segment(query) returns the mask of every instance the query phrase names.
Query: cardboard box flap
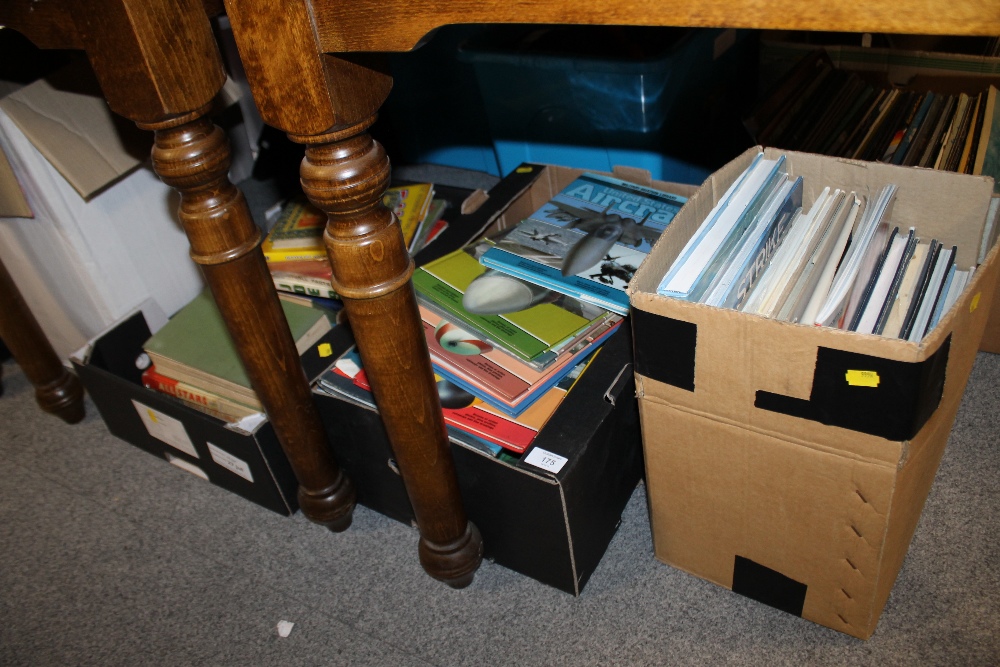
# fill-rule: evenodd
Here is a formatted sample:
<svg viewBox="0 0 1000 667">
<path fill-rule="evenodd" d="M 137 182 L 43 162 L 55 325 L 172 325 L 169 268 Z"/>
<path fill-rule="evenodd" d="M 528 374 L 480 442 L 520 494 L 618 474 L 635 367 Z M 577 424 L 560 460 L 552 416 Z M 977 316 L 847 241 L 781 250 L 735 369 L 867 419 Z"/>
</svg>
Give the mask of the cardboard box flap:
<svg viewBox="0 0 1000 667">
<path fill-rule="evenodd" d="M 20 217 L 29 218 L 33 217 L 33 213 L 24 195 L 5 153 L 0 148 L 0 217 Z"/>
<path fill-rule="evenodd" d="M 152 134 L 140 130 L 127 120 L 111 112 L 89 67 L 82 61 L 13 92 L 0 101 L 0 107 L 45 157 L 66 179 L 85 201 L 132 171 L 149 157 L 152 140 Z"/>
</svg>

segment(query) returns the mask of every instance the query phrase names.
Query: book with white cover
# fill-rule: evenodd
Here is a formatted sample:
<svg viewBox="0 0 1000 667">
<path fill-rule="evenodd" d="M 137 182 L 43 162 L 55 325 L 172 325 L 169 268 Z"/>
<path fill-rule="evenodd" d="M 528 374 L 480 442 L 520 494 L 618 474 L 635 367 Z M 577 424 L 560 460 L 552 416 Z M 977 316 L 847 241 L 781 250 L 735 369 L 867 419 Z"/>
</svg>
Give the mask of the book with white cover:
<svg viewBox="0 0 1000 667">
<path fill-rule="evenodd" d="M 881 247 L 876 238 L 879 228 L 887 228 L 885 221 L 889 218 L 892 204 L 897 188 L 894 184 L 887 184 L 880 191 L 874 202 L 866 207 L 851 244 L 835 276 L 829 295 L 817 314 L 815 324 L 838 327 L 853 314 L 849 310 L 849 300 L 853 295 L 856 283 L 863 282 L 865 278 L 858 279 L 864 265 L 868 265 L 873 253 L 876 260 Z"/>
<path fill-rule="evenodd" d="M 908 261 L 916 242 L 915 230 L 911 228 L 905 235 L 897 230 L 889 246 L 885 257 L 864 308 L 859 318 L 855 330 L 861 333 L 880 333 L 880 324 L 884 326 L 887 315 L 903 277 Z"/>
<path fill-rule="evenodd" d="M 755 280 L 759 276 L 782 241 L 793 217 L 801 209 L 803 182 L 801 177 L 790 179 L 786 178 L 774 191 L 740 242 L 740 249 L 704 300 L 705 304 L 729 308 L 738 308 L 747 296 Z"/>
<path fill-rule="evenodd" d="M 822 266 L 819 270 L 817 279 L 805 308 L 799 316 L 797 321 L 810 324 L 816 324 L 816 314 L 829 293 L 836 271 L 845 252 L 860 214 L 864 206 L 864 199 L 851 192 L 847 204 L 847 213 L 842 223 L 839 230 L 832 230 L 835 236 L 827 255 Z"/>
<path fill-rule="evenodd" d="M 759 153 L 750 166 L 730 188 L 689 241 L 665 275 L 658 289 L 658 293 L 670 297 L 698 301 L 707 290 L 711 281 L 726 264 L 732 253 L 736 251 L 736 244 L 764 203 L 774 184 L 783 173 L 784 156 L 774 159 L 765 159 Z"/>
<path fill-rule="evenodd" d="M 839 231 L 849 212 L 847 193 L 837 189 L 829 205 L 824 207 L 807 236 L 792 268 L 790 287 L 776 306 L 778 319 L 789 321 L 798 322 L 818 278 L 817 266 L 831 248 L 836 236 L 832 233 L 835 227 Z"/>
<path fill-rule="evenodd" d="M 899 288 L 883 327 L 881 335 L 898 339 L 905 315 L 914 296 L 919 279 L 921 270 L 929 248 L 929 243 L 918 242 L 914 247 L 913 251 L 907 262 L 906 268 Z"/>
</svg>

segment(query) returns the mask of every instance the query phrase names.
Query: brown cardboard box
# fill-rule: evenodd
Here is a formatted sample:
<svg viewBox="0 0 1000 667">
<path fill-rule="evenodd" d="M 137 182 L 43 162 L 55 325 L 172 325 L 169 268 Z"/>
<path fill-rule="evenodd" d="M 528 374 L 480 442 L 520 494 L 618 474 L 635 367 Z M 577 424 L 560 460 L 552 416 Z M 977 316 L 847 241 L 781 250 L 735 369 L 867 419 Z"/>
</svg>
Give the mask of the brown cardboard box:
<svg viewBox="0 0 1000 667">
<path fill-rule="evenodd" d="M 906 552 L 943 451 L 993 302 L 1000 264 L 994 247 L 957 303 L 920 344 L 818 327 L 787 323 L 656 295 L 660 279 L 719 197 L 751 161 L 753 148 L 714 174 L 689 201 L 657 243 L 629 286 L 635 342 L 635 365 L 656 557 L 667 563 L 764 602 L 860 638 L 872 635 Z M 786 152 L 789 174 L 804 176 L 804 206 L 808 206 L 825 185 L 853 188 L 872 195 L 886 182 L 899 185 L 892 219 L 901 226 L 915 226 L 919 235 L 959 246 L 958 268 L 968 268 L 976 261 L 993 179 Z M 852 383 L 853 371 L 874 371 L 879 381 L 870 387 Z M 768 158 L 782 152 L 766 148 Z"/>
</svg>

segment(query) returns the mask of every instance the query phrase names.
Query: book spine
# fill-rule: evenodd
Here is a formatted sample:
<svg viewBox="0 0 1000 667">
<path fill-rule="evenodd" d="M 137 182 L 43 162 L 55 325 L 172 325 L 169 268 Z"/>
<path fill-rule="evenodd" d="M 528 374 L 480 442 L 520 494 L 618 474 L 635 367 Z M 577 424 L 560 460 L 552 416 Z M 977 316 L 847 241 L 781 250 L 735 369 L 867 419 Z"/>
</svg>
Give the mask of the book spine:
<svg viewBox="0 0 1000 667">
<path fill-rule="evenodd" d="M 175 397 L 191 407 L 226 421 L 237 421 L 258 411 L 252 408 L 227 399 L 189 384 L 175 380 L 156 372 L 155 367 L 151 366 L 142 374 L 142 382 L 145 387 Z"/>
<path fill-rule="evenodd" d="M 327 257 L 326 250 L 323 246 L 312 248 L 271 248 L 262 246 L 262 250 L 266 261 L 271 262 L 278 262 L 322 259 Z"/>
<path fill-rule="evenodd" d="M 285 274 L 279 275 L 272 274 L 272 279 L 276 289 L 280 291 L 312 297 L 317 297 L 325 299 L 338 299 L 339 297 L 329 282 L 318 278 Z"/>
</svg>

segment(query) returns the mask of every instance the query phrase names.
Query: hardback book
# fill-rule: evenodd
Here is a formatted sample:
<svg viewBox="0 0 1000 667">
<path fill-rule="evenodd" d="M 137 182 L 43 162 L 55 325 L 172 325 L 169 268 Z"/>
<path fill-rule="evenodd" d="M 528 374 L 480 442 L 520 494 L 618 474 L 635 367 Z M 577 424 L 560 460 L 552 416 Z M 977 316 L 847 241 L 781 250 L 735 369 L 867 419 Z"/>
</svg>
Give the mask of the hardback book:
<svg viewBox="0 0 1000 667">
<path fill-rule="evenodd" d="M 483 265 L 625 316 L 629 312 L 629 303 L 625 288 L 655 242 L 686 201 L 685 197 L 603 175 L 585 172 L 524 220 L 493 239 L 494 247 L 486 251 L 479 260 Z"/>
<path fill-rule="evenodd" d="M 432 203 L 434 191 L 433 183 L 416 183 L 408 185 L 395 186 L 388 189 L 383 196 L 383 205 L 393 211 L 399 221 L 404 240 L 405 246 L 409 249 L 420 225 L 427 215 Z"/>
<path fill-rule="evenodd" d="M 327 257 L 323 236 L 327 220 L 326 214 L 311 204 L 305 197 L 292 198 L 283 208 L 277 220 L 263 241 L 261 248 L 267 262 L 322 259 Z M 433 185 L 428 183 L 389 187 L 383 195 L 383 204 L 395 213 L 399 221 L 407 248 L 412 241 L 419 225 L 429 210 L 433 194 Z"/>
<path fill-rule="evenodd" d="M 500 272 L 486 269 L 478 258 L 494 246 L 487 240 L 452 252 L 415 269 L 413 277 L 414 287 L 422 303 L 491 344 L 500 347 L 540 369 L 558 361 L 559 355 L 596 330 L 622 318 L 618 314 Z"/>
<path fill-rule="evenodd" d="M 150 389 L 173 396 L 188 406 L 227 422 L 234 422 L 251 415 L 261 412 L 260 408 L 252 407 L 187 383 L 170 378 L 159 373 L 155 366 L 150 366 L 143 373 L 141 377 L 144 386 Z"/>
<path fill-rule="evenodd" d="M 290 200 L 284 206 L 277 220 L 265 238 L 261 247 L 267 262 L 299 260 L 322 259 L 326 257 L 326 251 L 322 237 L 326 224 L 326 214 L 311 204 L 305 197 L 301 196 Z"/>
<path fill-rule="evenodd" d="M 234 345 L 210 292 L 206 289 L 177 313 L 144 344 L 143 348 L 161 375 L 244 404 L 262 412 L 263 407 L 254 391 Z M 281 300 L 281 305 L 300 354 L 330 330 L 332 325 L 326 310 Z"/>
</svg>

